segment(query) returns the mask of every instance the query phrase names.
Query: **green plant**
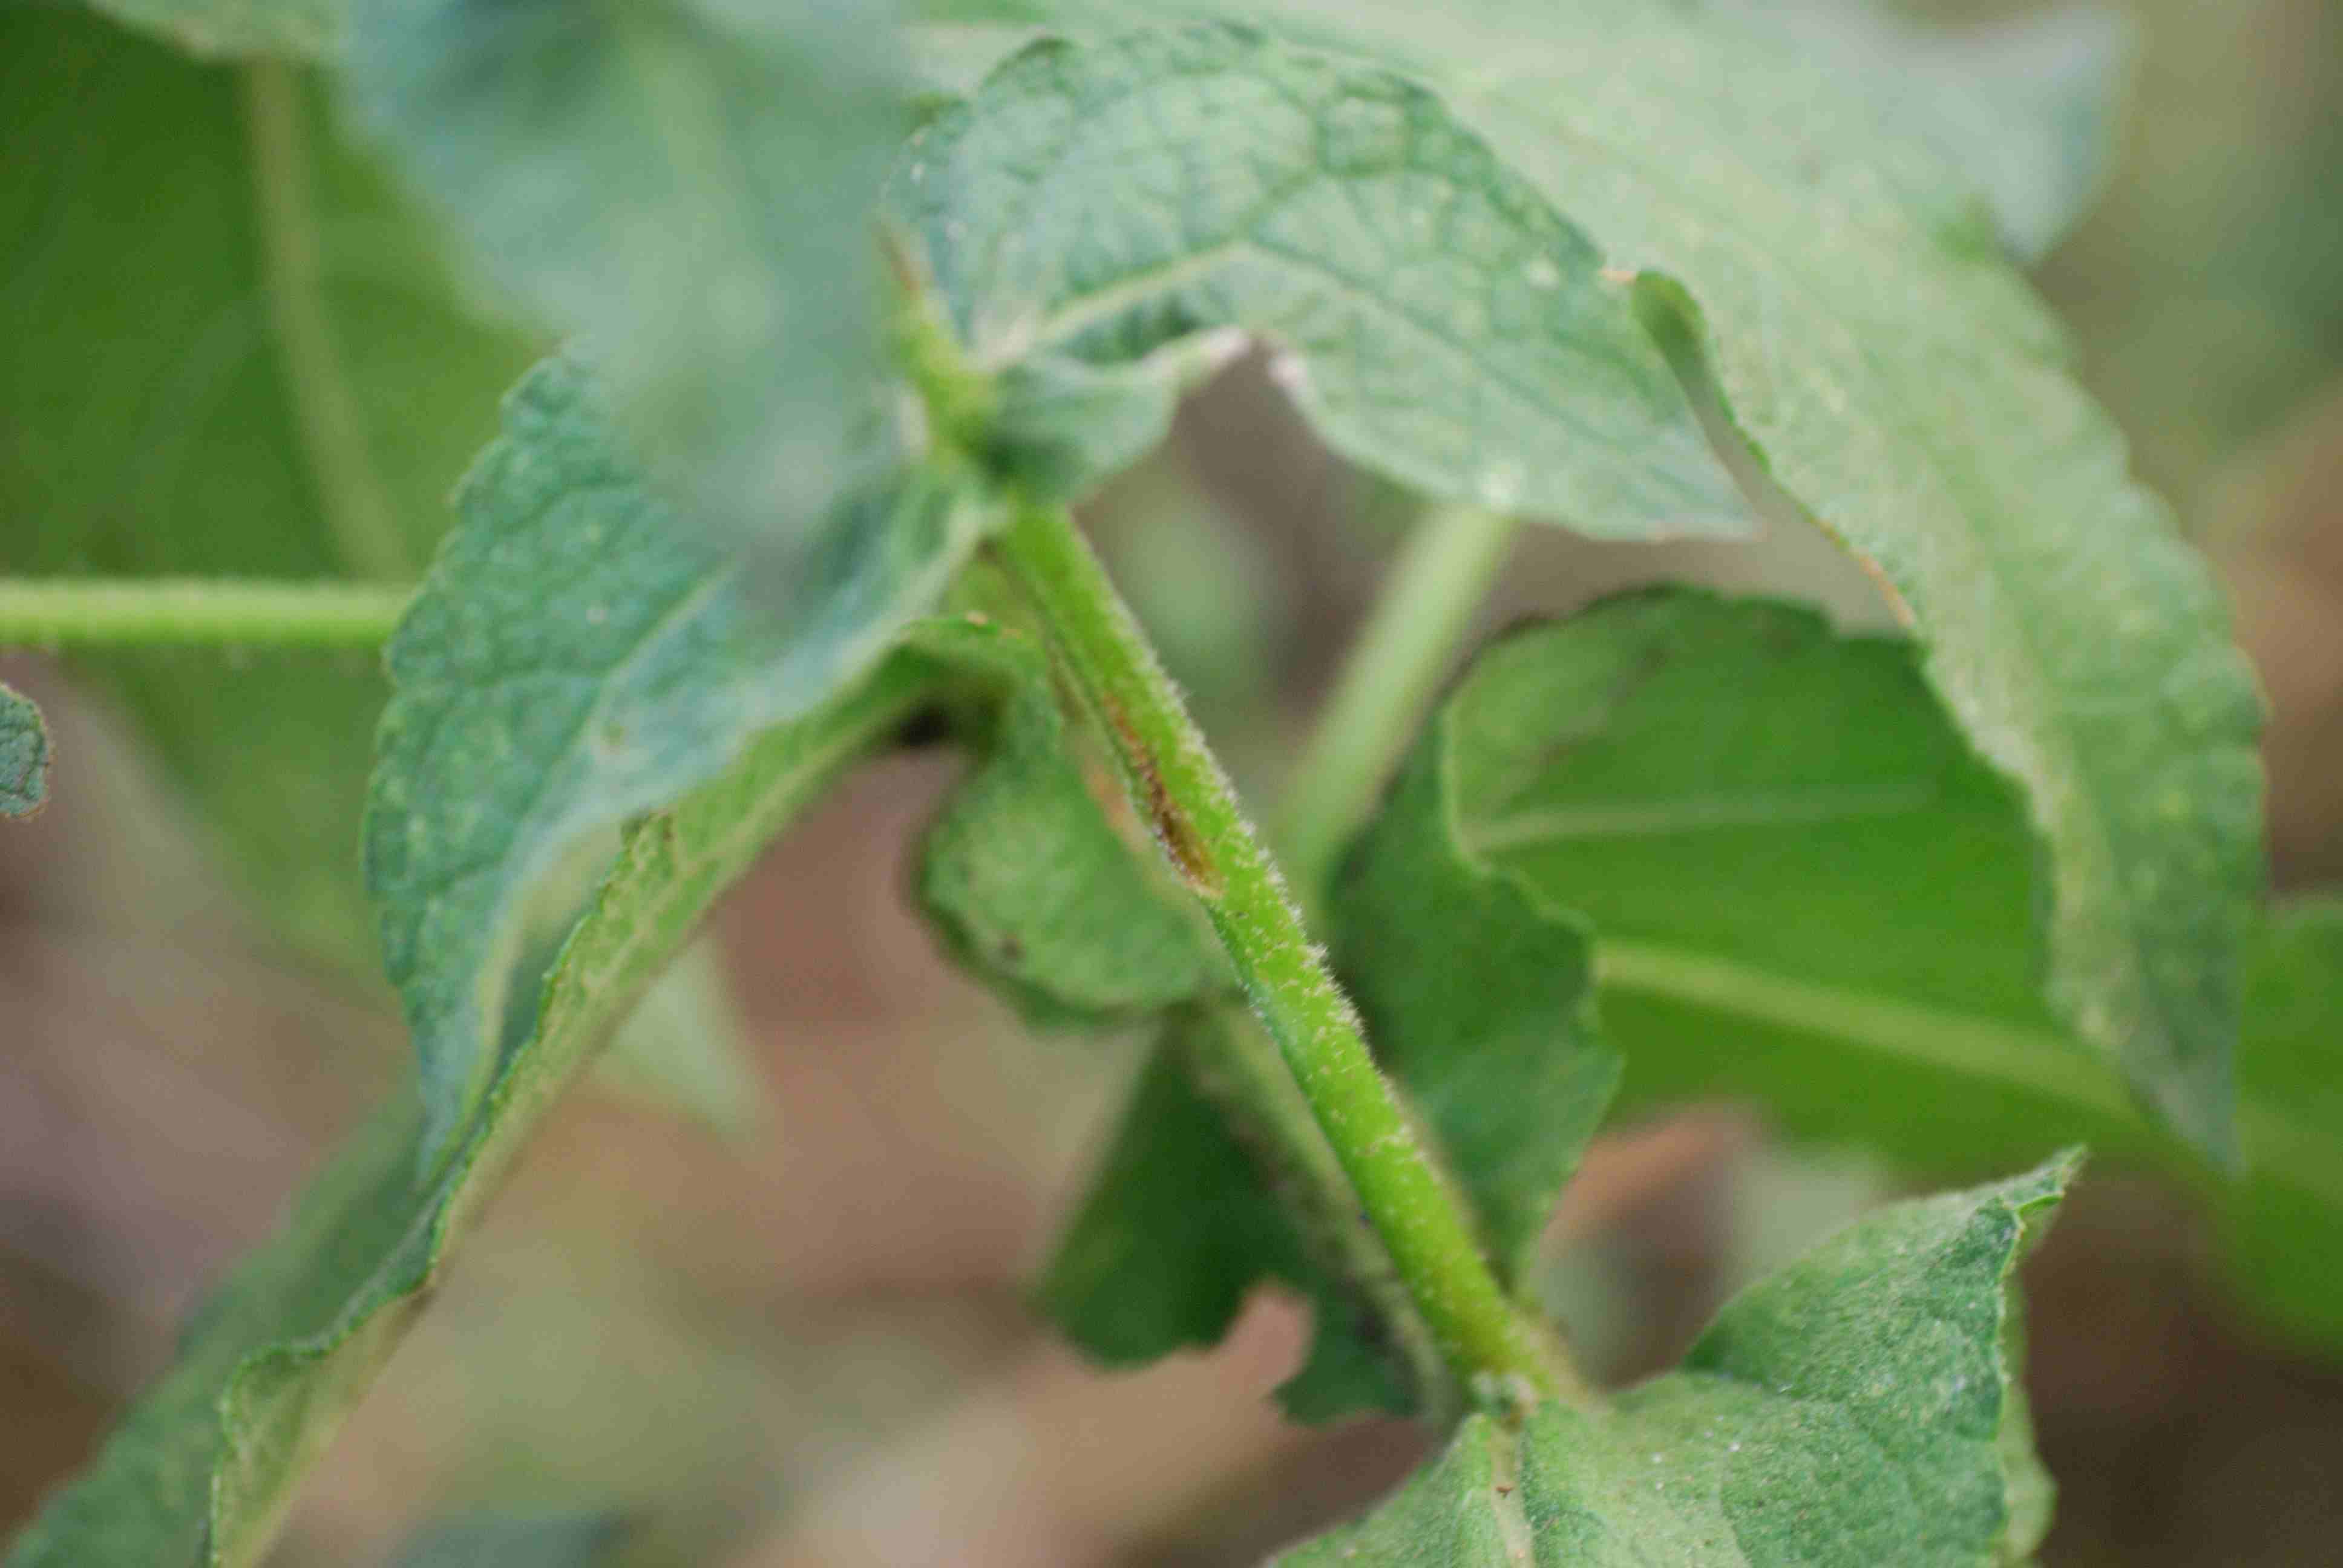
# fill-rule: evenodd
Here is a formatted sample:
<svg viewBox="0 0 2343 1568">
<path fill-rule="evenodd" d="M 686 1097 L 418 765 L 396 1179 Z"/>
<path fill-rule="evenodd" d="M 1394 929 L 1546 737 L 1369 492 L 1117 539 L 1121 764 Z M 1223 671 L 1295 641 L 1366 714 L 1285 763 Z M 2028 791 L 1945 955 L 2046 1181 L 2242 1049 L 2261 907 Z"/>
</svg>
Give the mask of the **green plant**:
<svg viewBox="0 0 2343 1568">
<path fill-rule="evenodd" d="M 1106 3 L 937 5 L 902 27 L 852 4 L 119 1 L 102 9 L 242 63 L 223 77 L 60 12 L 0 18 L 0 89 L 33 110 L 7 149 L 0 223 L 42 237 L 11 283 L 3 641 L 70 647 L 121 695 L 294 929 L 353 965 L 366 920 L 323 843 L 362 838 L 367 890 L 419 1069 L 201 1315 L 177 1363 L 15 1548 L 12 1563 L 256 1560 L 304 1466 L 368 1382 L 527 1134 L 756 851 L 844 770 L 934 712 L 981 761 L 919 849 L 919 892 L 944 940 L 1040 1024 L 1143 1024 L 1161 1044 L 1038 1300 L 1072 1339 L 1113 1363 L 1219 1339 L 1255 1281 L 1282 1279 L 1317 1304 L 1317 1340 L 1282 1402 L 1307 1420 L 1379 1407 L 1454 1428 L 1447 1452 L 1372 1517 L 1289 1554 L 1307 1562 L 2013 1562 L 2033 1552 L 2049 1515 L 2019 1387 L 2013 1275 L 2089 1142 L 2201 1182 L 2258 1298 L 2305 1333 L 2343 1339 L 2343 1312 L 2316 1258 L 2343 1230 L 2329 1056 L 2343 1030 L 2343 905 L 2262 909 L 2256 695 L 2207 578 L 2062 366 L 2059 332 L 2009 260 L 2047 244 L 2087 188 L 2105 79 L 1956 62 L 1877 19 L 1639 4 L 1194 7 L 1177 22 Z M 1298 773 L 1288 883 L 1068 509 L 1158 441 L 1182 391 L 1255 342 L 1327 444 L 1429 503 Z M 1769 1101 L 1794 1131 L 1866 1141 L 1922 1165 L 2033 1171 L 1879 1213 L 1730 1305 L 1677 1373 L 1610 1397 L 1525 1302 L 1523 1254 L 1608 1109 L 1724 1087 Z M 1431 699 L 1520 517 L 1622 540 L 1750 537 L 1765 518 L 1812 518 L 1871 568 L 1906 636 L 1843 637 L 1803 608 L 1679 590 L 1633 595 L 1503 638 Z M 362 777 L 372 675 L 290 709 L 221 702 L 176 646 L 366 647 L 387 638 L 387 701 Z M 165 399 L 201 322 L 260 298 L 276 349 Z M 521 376 L 417 588 L 440 487 L 541 330 L 578 337 Z M 46 746 L 22 700 L 0 689 L 0 810 L 38 800 Z M 259 182 L 257 230 L 222 222 L 211 178 Z M 120 357 L 75 400 L 45 390 L 97 341 Z M 397 174 L 319 135 L 327 93 Z M 131 285 L 166 246 L 186 270 L 159 305 Z M 171 105 L 170 139 L 86 133 Z M 166 448 L 152 466 L 104 460 L 127 433 Z M 457 241 L 444 268 L 404 189 Z"/>
</svg>

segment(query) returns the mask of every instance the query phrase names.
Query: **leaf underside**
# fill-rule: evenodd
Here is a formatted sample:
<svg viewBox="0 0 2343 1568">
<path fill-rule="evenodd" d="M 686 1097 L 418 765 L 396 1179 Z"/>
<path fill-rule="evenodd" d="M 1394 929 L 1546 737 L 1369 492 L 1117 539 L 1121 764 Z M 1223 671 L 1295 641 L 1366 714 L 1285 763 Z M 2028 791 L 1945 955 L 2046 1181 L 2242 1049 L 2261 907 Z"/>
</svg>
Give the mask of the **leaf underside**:
<svg viewBox="0 0 2343 1568">
<path fill-rule="evenodd" d="M 1001 455 L 1031 482 L 1077 492 L 1131 462 L 1161 437 L 1182 386 L 1248 337 L 1269 343 L 1299 407 L 1336 450 L 1428 494 L 1556 518 L 1609 538 L 1748 533 L 1751 515 L 1704 441 L 1689 402 L 1599 251 L 1422 89 L 1385 71 L 1340 61 L 1232 26 L 1136 34 L 1095 46 L 1038 44 L 995 70 L 974 96 L 915 134 L 890 182 L 888 210 L 906 226 L 960 336 L 978 363 L 1004 373 Z"/>
<path fill-rule="evenodd" d="M 364 830 L 366 875 L 380 909 L 387 971 L 400 990 L 422 1067 L 421 1088 L 435 1149 L 457 1133 L 495 1067 L 518 975 L 531 961 L 532 931 L 563 930 L 574 900 L 561 896 L 582 854 L 631 814 L 660 806 L 729 765 L 754 734 L 809 709 L 870 666 L 952 576 L 980 533 L 983 506 L 962 478 L 921 468 L 901 470 L 846 498 L 828 548 L 795 582 L 786 614 L 744 592 L 739 558 L 693 537 L 627 461 L 588 371 L 558 358 L 538 368 L 508 400 L 505 434 L 482 457 L 458 498 L 462 518 L 388 649 L 393 696 L 384 719 Z"/>
<path fill-rule="evenodd" d="M 1632 1390 L 1602 1412 L 1542 1405 L 1516 1436 L 1484 1415 L 1468 1419 L 1444 1455 L 1367 1518 L 1277 1558 L 1291 1568 L 1604 1567 L 1664 1562 L 1693 1568 L 1790 1568 L 1794 1564 L 1913 1564 L 1916 1568 L 1984 1568 L 2026 1558 L 2048 1524 L 2049 1483 L 2034 1461 L 2020 1376 L 2014 1269 L 2046 1225 L 2075 1167 L 2071 1156 L 2013 1181 L 1882 1210 L 1729 1302 L 1679 1370 Z"/>
</svg>

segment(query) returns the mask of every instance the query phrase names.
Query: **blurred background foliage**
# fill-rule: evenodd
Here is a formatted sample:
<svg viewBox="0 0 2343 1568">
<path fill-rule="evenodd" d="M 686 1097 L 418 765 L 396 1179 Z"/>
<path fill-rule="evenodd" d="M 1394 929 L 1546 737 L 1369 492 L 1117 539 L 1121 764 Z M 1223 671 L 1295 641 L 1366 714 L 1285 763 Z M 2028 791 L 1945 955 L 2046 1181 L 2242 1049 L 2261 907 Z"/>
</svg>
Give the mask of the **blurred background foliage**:
<svg viewBox="0 0 2343 1568">
<path fill-rule="evenodd" d="M 1399 1424 L 1288 1429 L 1260 1399 L 1299 1351 L 1297 1309 L 1265 1300 L 1220 1352 L 1113 1380 L 1087 1372 L 1033 1327 L 1020 1293 L 1111 1118 L 1139 1042 L 1031 1035 L 946 963 L 903 900 L 905 848 L 956 774 L 953 758 L 916 752 L 872 767 L 774 851 L 719 916 L 711 946 L 643 1030 L 631 1071 L 565 1106 L 390 1370 L 304 1492 L 277 1563 L 501 1563 L 588 1542 L 613 1563 L 1210 1564 L 1242 1562 L 1389 1485 L 1421 1442 Z M 355 879 L 356 790 L 380 686 L 365 666 L 198 655 L 132 664 L 0 658 L 0 676 L 41 699 L 56 727 L 55 804 L 33 828 L 0 831 L 0 1534 L 91 1449 L 225 1262 L 266 1232 L 302 1176 L 399 1069 L 403 1042 L 366 967 Z M 523 343 L 470 307 L 317 95 L 282 72 L 193 66 L 83 17 L 0 18 L 10 136 L 0 151 L 0 569 L 410 570 Z M 2072 327 L 2083 376 L 2132 434 L 2137 464 L 2219 563 L 2270 696 L 2272 851 L 2281 889 L 2343 880 L 2343 8 L 2328 0 L 2132 0 L 2142 48 L 2106 195 L 2036 275 Z M 2257 1326 L 2228 1298 L 2185 1199 L 2107 1169 L 2087 1181 L 2030 1275 L 2036 1409 L 2063 1503 L 2046 1563 L 2328 1563 L 2343 1533 L 2343 1365 Z M 1091 524 L 1249 793 L 1270 790 L 1364 604 L 1411 507 L 1327 457 L 1249 362 L 1193 402 L 1170 447 L 1099 498 Z M 1608 1135 L 1557 1220 L 1542 1285 L 1610 1377 L 1630 1379 L 1672 1362 L 1725 1292 L 1877 1199 L 1926 1180 L 1850 1152 L 1784 1148 L 1741 1109 L 1704 1106 Z M 1527 531 L 1488 625 L 1664 575 L 1818 598 L 1852 622 L 1878 617 L 1865 579 L 1813 538 L 1653 550 Z M 373 365 L 380 402 L 322 410 L 301 401 L 303 340 L 321 331 Z M 150 199 L 118 211 L 84 202 L 55 149 L 143 168 Z M 330 464 L 336 420 L 377 427 L 384 469 L 358 477 Z M 280 161 L 291 156 L 325 241 L 287 250 Z M 714 1036 L 745 1043 L 750 1076 L 721 1054 L 672 1055 Z M 1974 22 L 2020 8 L 1946 1 L 1926 14 Z M 397 529 L 366 545 L 367 487 Z"/>
</svg>

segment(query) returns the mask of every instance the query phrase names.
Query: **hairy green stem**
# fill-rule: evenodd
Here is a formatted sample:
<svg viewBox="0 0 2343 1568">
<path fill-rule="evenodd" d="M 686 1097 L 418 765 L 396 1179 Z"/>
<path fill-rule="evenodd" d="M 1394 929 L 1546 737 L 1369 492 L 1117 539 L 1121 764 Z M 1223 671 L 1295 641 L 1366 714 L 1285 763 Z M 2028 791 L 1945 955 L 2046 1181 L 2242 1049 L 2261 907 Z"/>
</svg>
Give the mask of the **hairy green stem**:
<svg viewBox="0 0 2343 1568">
<path fill-rule="evenodd" d="M 1032 599 L 1065 667 L 1115 750 L 1132 799 L 1174 869 L 1202 902 L 1252 1002 L 1279 1049 L 1456 1381 L 1485 1400 L 1518 1395 L 1585 1398 L 1584 1384 L 1541 1327 L 1509 1299 L 1488 1265 L 1460 1202 L 1422 1143 L 1410 1115 L 1372 1060 L 1356 1014 L 1335 983 L 1270 858 L 1138 625 L 1064 508 L 1022 506 L 1000 542 L 1001 559 Z"/>
<path fill-rule="evenodd" d="M 387 639 L 411 597 L 411 588 L 327 582 L 270 582 L 234 579 L 0 579 L 0 645 L 37 647 L 220 644 L 258 647 L 374 647 Z"/>
<path fill-rule="evenodd" d="M 1285 862 L 1308 902 L 1322 897 L 1343 844 L 1366 815 L 1423 719 L 1469 625 L 1496 578 L 1515 532 L 1513 520 L 1476 507 L 1456 504 L 1436 509 L 1408 537 L 1352 650 L 1294 771 L 1282 814 L 1284 829 L 1279 838 Z"/>
</svg>

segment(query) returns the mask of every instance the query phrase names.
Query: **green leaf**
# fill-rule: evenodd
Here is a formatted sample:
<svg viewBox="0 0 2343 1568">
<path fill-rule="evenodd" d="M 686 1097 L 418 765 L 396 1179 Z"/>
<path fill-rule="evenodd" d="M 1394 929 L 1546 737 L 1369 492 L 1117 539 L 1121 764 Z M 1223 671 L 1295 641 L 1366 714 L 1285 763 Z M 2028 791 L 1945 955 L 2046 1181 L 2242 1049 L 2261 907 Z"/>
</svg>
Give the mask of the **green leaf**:
<svg viewBox="0 0 2343 1568">
<path fill-rule="evenodd" d="M 2050 1487 L 2035 1457 L 2021 1382 L 2015 1267 L 2047 1223 L 2075 1166 L 2071 1157 L 2009 1182 L 1883 1210 L 1729 1302 L 1679 1370 L 1631 1391 L 1605 1412 L 1540 1406 L 1517 1436 L 1486 1415 L 1470 1418 L 1443 1456 L 1371 1516 L 1276 1559 L 1292 1568 L 1514 1564 L 1593 1568 L 1663 1562 L 1692 1568 L 1785 1568 L 1794 1563 L 1966 1567 L 2025 1560 L 2048 1526 Z"/>
<path fill-rule="evenodd" d="M 2254 1306 L 2278 1325 L 2319 1344 L 2330 1357 L 2343 1358 L 2343 1292 L 2338 1292 L 2332 1261 L 2343 1249 L 2343 894 L 2331 893 L 2278 910 L 2265 924 L 2248 968 L 2245 1036 L 2239 1060 L 2247 1175 L 2243 1183 L 2221 1192 L 2220 1212 L 2233 1272 Z"/>
<path fill-rule="evenodd" d="M 1292 47 L 1235 26 L 1136 34 L 1099 45 L 1036 44 L 997 70 L 973 97 L 915 135 L 890 183 L 890 208 L 905 225 L 960 337 L 980 367 L 1004 373 L 999 435 L 1006 457 L 1031 481 L 1076 491 L 1125 465 L 1160 437 L 1179 391 L 1250 336 L 1276 347 L 1281 377 L 1325 440 L 1348 457 L 1433 494 L 1558 518 L 1605 537 L 1745 534 L 1749 514 L 1701 435 L 1691 407 L 1601 252 L 1423 91 L 1387 72 Z"/>
<path fill-rule="evenodd" d="M 622 1523 L 609 1516 L 564 1513 L 540 1515 L 486 1513 L 442 1521 L 426 1529 L 402 1546 L 395 1568 L 576 1568 L 603 1561 L 623 1535 Z"/>
<path fill-rule="evenodd" d="M 2207 570 L 2177 537 L 2162 505 L 2126 477 L 2120 436 L 2068 377 L 2059 330 L 1976 223 L 1953 216 L 1964 179 L 1927 200 L 1929 160 L 1833 134 L 1827 74 L 1786 56 L 1764 63 L 1730 26 L 1647 5 L 1583 0 L 1537 24 L 1538 49 L 1477 54 L 1473 77 L 1441 65 L 1460 114 L 1491 137 L 1550 199 L 1604 238 L 1616 263 L 1675 279 L 1689 295 L 1648 291 L 1654 311 L 1673 306 L 1751 449 L 1792 499 L 1875 568 L 1924 649 L 1926 675 L 1982 755 L 2020 784 L 2050 861 L 2050 989 L 2059 1012 L 2183 1133 L 2218 1159 L 2231 1155 L 2239 960 L 2261 880 L 2258 702 Z"/>
<path fill-rule="evenodd" d="M 1382 943 L 1383 957 L 1356 967 L 1362 1003 L 1401 981 L 1412 953 L 1435 953 L 1456 918 L 1430 895 L 1411 907 L 1406 890 L 1446 886 L 1466 869 L 1510 884 L 1523 902 L 1507 940 L 1556 944 L 1539 970 L 1572 973 L 1593 944 L 1604 1034 L 1624 1057 L 1624 1109 L 1733 1095 L 1760 1101 L 1789 1134 L 1883 1150 L 1910 1167 L 1962 1176 L 2077 1141 L 2201 1185 L 2258 1309 L 2327 1347 L 2343 1347 L 2343 1318 L 2317 1260 L 2343 1241 L 2343 1102 L 2328 1091 L 2343 1035 L 2343 914 L 2316 902 L 2261 922 L 2251 945 L 2240 1073 L 2245 1176 L 2212 1182 L 2188 1151 L 2149 1123 L 2039 996 L 2041 866 L 2016 791 L 1972 754 L 1926 687 L 1916 649 L 1895 638 L 1837 636 L 1805 608 L 1678 590 L 1621 595 L 1567 622 L 1527 628 L 1486 650 L 1451 695 L 1352 861 L 1336 907 L 1346 956 Z M 1393 879 L 1400 896 L 1369 904 L 1378 854 L 1433 779 L 1446 792 L 1447 854 Z M 1574 1015 L 1566 994 L 1548 1012 L 1556 1031 Z"/>
<path fill-rule="evenodd" d="M 496 400 L 530 357 L 526 345 L 469 315 L 445 281 L 429 226 L 334 135 L 321 98 L 301 76 L 277 64 L 201 68 L 70 7 L 0 6 L 0 97 L 12 106 L 0 154 L 0 232 L 21 236 L 0 263 L 0 574 L 413 578 L 450 518 L 446 494 L 494 427 Z M 373 979 L 377 951 L 353 846 L 385 686 L 371 657 L 291 652 L 234 657 L 170 650 L 75 657 L 73 672 L 113 699 L 147 741 L 255 907 L 291 940 L 351 975 Z"/>
<path fill-rule="evenodd" d="M 345 0 L 89 0 L 95 8 L 129 25 L 146 30 L 198 56 L 279 55 L 310 58 L 330 55 L 338 45 L 344 22 Z"/>
<path fill-rule="evenodd" d="M 1309 1360 L 1276 1393 L 1293 1419 L 1324 1422 L 1363 1409 L 1404 1413 L 1415 1408 L 1418 1380 L 1360 1271 L 1344 1269 L 1345 1227 L 1354 1216 L 1297 1215 L 1287 1201 L 1300 1187 L 1278 1182 L 1275 1149 L 1292 1146 L 1256 1136 L 1238 1111 L 1262 1104 L 1267 1086 L 1209 1099 L 1200 1083 L 1225 1092 L 1214 1070 L 1242 1048 L 1205 1036 L 1252 1027 L 1229 1010 L 1188 1007 L 1172 1014 L 1097 1173 L 1035 1287 L 1035 1305 L 1071 1341 L 1105 1366 L 1132 1366 L 1220 1342 L 1254 1287 L 1275 1280 L 1311 1300 L 1315 1331 Z M 1297 1102 L 1291 1111 L 1306 1123 L 1310 1111 Z M 1285 1070 L 1271 1055 L 1271 1072 Z"/>
<path fill-rule="evenodd" d="M 768 842 L 851 762 L 883 739 L 929 695 L 932 668 L 907 655 L 890 660 L 849 693 L 757 740 L 728 771 L 676 805 L 633 822 L 593 902 L 522 1000 L 510 1048 L 496 1060 L 487 1096 L 444 1159 L 426 1139 L 422 1104 L 405 1094 L 374 1119 L 306 1194 L 285 1231 L 242 1263 L 205 1307 L 172 1369 L 145 1395 L 88 1469 L 56 1497 L 13 1547 L 8 1568 L 143 1568 L 164 1563 L 237 1568 L 258 1560 L 300 1474 L 387 1359 L 455 1242 L 469 1226 L 536 1123 L 720 894 Z"/>
<path fill-rule="evenodd" d="M 1135 854 L 1127 809 L 1104 758 L 1086 758 L 1062 713 L 1046 656 L 1035 640 L 1002 638 L 986 676 L 1002 692 L 983 764 L 957 791 L 923 839 L 917 887 L 921 905 L 953 954 L 1041 1024 L 1102 1024 L 1150 1018 L 1173 1005 L 1234 986 L 1210 931 L 1151 855 Z"/>
<path fill-rule="evenodd" d="M 2003 241 L 2019 258 L 2036 259 L 2057 241 L 2096 197 L 2115 152 L 2123 91 L 2137 42 L 2130 19 L 2121 12 L 2090 4 L 2070 5 L 1960 29 L 1909 22 L 1869 0 L 1735 0 L 1727 8 L 1753 28 L 1774 33 L 1859 96 L 1895 133 L 1928 149 L 1985 200 Z"/>
<path fill-rule="evenodd" d="M 883 5 L 831 0 L 771 7 L 710 0 L 580 5 L 563 0 L 357 0 L 346 76 L 358 116 L 399 152 L 418 186 L 466 236 L 492 283 L 556 327 L 591 337 L 665 486 L 732 542 L 771 540 L 781 561 L 795 562 L 856 476 L 880 371 L 870 210 L 907 124 L 906 86 Z"/>
<path fill-rule="evenodd" d="M 50 759 L 50 740 L 41 714 L 35 703 L 0 681 L 0 817 L 23 818 L 37 812 L 45 802 Z"/>
<path fill-rule="evenodd" d="M 554 359 L 532 373 L 508 400 L 505 433 L 483 456 L 458 498 L 461 518 L 388 649 L 393 696 L 383 720 L 365 826 L 366 877 L 380 908 L 387 970 L 399 990 L 422 1066 L 421 1088 L 434 1150 L 456 1138 L 494 1070 L 534 928 L 567 914 L 562 890 L 605 834 L 632 814 L 663 805 L 729 765 L 757 732 L 810 709 L 871 665 L 950 580 L 980 533 L 985 504 L 960 474 L 918 467 L 875 479 L 844 500 L 820 557 L 807 561 L 780 615 L 744 590 L 739 558 L 685 531 L 625 459 L 591 377 L 575 360 Z"/>
<path fill-rule="evenodd" d="M 1713 391 L 1780 506 L 1803 511 L 1867 563 L 1924 649 L 1926 675 L 1982 754 L 2020 784 L 2052 865 L 2050 980 L 2058 1011 L 2178 1129 L 2218 1160 L 2235 1154 L 2233 1066 L 2241 957 L 2261 879 L 2258 701 L 2208 571 L 2177 536 L 2163 505 L 2127 477 L 2120 434 L 2071 379 L 2059 327 L 2008 264 L 1968 172 L 1896 128 L 1775 31 L 1730 14 L 1614 0 L 1491 0 L 1426 28 L 1422 9 L 1363 1 L 1334 10 L 1292 0 L 1296 27 L 1392 64 L 1495 152 L 1495 167 L 1585 232 L 1613 269 L 1635 275 L 1634 299 L 1694 386 Z M 1026 319 L 1013 279 L 1054 276 L 1032 250 L 1051 207 L 1002 243 L 1021 260 L 993 320 Z M 1394 377 L 1395 397 L 1456 408 L 1433 367 L 1411 361 Z M 1051 10 L 1110 24 L 1128 8 L 1076 2 Z M 1523 453 L 1567 467 L 1583 442 Z M 1111 145 L 1095 116 L 1074 143 Z M 1536 469 L 1515 498 L 1522 508 L 1547 480 Z M 1022 9 L 947 5 L 954 17 Z"/>
<path fill-rule="evenodd" d="M 1745 1029 L 1799 998 L 1833 1033 L 1888 1050 L 1932 1048 L 1951 1070 L 2013 1038 L 2027 1040 L 2046 1072 L 2111 1084 L 2056 1025 L 2040 994 L 2036 855 L 2015 791 L 1966 747 L 1926 688 L 1916 650 L 1899 639 L 1835 637 L 1819 615 L 1801 608 L 1675 590 L 1628 594 L 1503 639 L 1480 656 L 1431 724 L 1398 796 L 1434 779 L 1445 794 L 1445 854 L 1519 889 L 1534 922 L 1600 941 L 1604 1017 L 1635 1081 L 1651 1056 L 1730 1057 Z M 1638 1002 L 1653 996 L 1709 1015 L 1651 1029 Z M 1719 1005 L 1726 977 L 1741 977 L 1751 993 L 1746 1006 Z M 1394 901 L 1393 946 L 1421 937 Z M 1817 1050 L 1782 1073 L 1812 1081 Z M 1840 1095 L 1862 1079 L 1858 1068 L 1831 1077 Z"/>
</svg>

